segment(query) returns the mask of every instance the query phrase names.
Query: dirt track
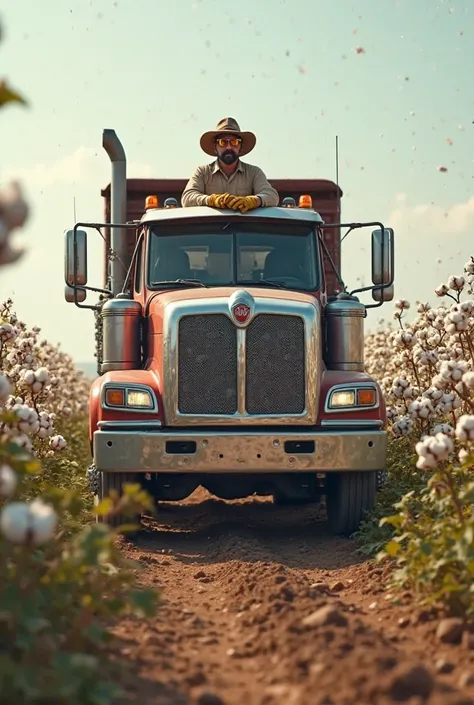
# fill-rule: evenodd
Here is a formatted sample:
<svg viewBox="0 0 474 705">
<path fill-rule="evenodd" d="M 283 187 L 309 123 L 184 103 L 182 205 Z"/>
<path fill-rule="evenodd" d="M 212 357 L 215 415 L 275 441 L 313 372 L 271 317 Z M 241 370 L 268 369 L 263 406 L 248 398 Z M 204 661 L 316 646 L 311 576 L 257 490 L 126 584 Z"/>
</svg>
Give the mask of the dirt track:
<svg viewBox="0 0 474 705">
<path fill-rule="evenodd" d="M 353 541 L 331 537 L 324 526 L 324 511 L 317 508 L 281 509 L 264 499 L 222 503 L 200 489 L 184 503 L 159 505 L 160 522 L 149 521 L 143 536 L 133 544 L 125 544 L 125 551 L 144 566 L 143 583 L 163 588 L 164 603 L 155 619 L 143 622 L 127 620 L 115 630 L 122 640 L 121 653 L 131 666 L 120 677 L 130 696 L 120 702 L 144 705 L 223 705 L 382 705 L 399 702 L 435 705 L 474 705 L 474 685 L 465 685 L 474 669 L 474 649 L 437 643 L 434 633 L 439 619 L 414 608 L 409 595 L 396 607 L 387 598 L 384 573 L 358 555 Z M 304 619 L 325 605 L 334 607 L 326 613 L 327 624 L 304 624 Z"/>
</svg>

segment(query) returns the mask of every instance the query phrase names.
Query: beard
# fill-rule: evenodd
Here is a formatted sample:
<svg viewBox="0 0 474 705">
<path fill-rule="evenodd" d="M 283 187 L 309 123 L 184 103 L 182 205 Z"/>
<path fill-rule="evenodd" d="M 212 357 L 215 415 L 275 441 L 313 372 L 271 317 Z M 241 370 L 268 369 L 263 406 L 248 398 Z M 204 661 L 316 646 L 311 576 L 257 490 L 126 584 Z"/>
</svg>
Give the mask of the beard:
<svg viewBox="0 0 474 705">
<path fill-rule="evenodd" d="M 230 150 L 225 150 L 220 157 L 220 160 L 224 163 L 228 165 L 232 164 L 237 161 L 238 157 L 238 156 L 234 151 Z"/>
</svg>

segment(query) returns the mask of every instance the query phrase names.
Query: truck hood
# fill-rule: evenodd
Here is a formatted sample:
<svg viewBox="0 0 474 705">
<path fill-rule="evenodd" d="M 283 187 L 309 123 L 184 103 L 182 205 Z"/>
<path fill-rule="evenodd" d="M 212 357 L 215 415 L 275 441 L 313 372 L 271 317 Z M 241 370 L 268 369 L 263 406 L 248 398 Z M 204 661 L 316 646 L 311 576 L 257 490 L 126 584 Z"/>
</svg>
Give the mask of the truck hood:
<svg viewBox="0 0 474 705">
<path fill-rule="evenodd" d="M 147 312 L 149 316 L 149 334 L 153 335 L 162 334 L 163 329 L 164 308 L 173 302 L 205 299 L 228 298 L 236 291 L 244 290 L 256 299 L 262 298 L 309 303 L 319 308 L 318 298 L 308 293 L 289 290 L 258 287 L 231 287 L 194 288 L 152 293 L 147 305 Z"/>
</svg>

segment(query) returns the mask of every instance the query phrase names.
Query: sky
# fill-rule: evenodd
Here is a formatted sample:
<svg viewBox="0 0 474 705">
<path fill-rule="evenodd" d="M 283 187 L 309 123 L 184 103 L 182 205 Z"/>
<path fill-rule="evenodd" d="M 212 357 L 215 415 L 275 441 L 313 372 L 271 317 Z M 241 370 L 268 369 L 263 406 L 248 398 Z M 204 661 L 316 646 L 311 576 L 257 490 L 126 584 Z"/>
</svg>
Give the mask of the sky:
<svg viewBox="0 0 474 705">
<path fill-rule="evenodd" d="M 342 220 L 380 221 L 395 230 L 396 265 L 395 298 L 437 302 L 432 290 L 452 274 L 459 274 L 474 250 L 474 6 L 471 1 L 416 0 L 242 0 L 238 3 L 222 0 L 134 0 L 48 0 L 47 6 L 34 0 L 5 3 L 1 12 L 0 75 L 28 99 L 28 108 L 12 105 L 0 110 L 0 187 L 18 178 L 30 203 L 30 219 L 14 239 L 28 249 L 21 261 L 1 270 L 0 300 L 12 297 L 17 315 L 31 326 L 39 325 L 44 336 L 80 362 L 94 360 L 94 313 L 64 302 L 64 231 L 78 220 L 103 220 L 101 189 L 110 181 L 110 163 L 102 145 L 102 129 L 114 128 L 125 147 L 128 177 L 188 178 L 195 166 L 210 160 L 199 148 L 199 136 L 225 116 L 235 116 L 241 127 L 257 133 L 257 148 L 244 159 L 262 167 L 268 178 L 335 178 L 335 135 L 339 141 L 339 182 L 343 191 Z M 351 233 L 342 245 L 342 274 L 350 287 L 370 283 L 370 233 L 369 229 Z M 102 252 L 100 236 L 89 233 L 89 284 L 101 286 Z M 392 316 L 393 304 L 371 310 L 366 321 L 367 332 Z"/>
</svg>

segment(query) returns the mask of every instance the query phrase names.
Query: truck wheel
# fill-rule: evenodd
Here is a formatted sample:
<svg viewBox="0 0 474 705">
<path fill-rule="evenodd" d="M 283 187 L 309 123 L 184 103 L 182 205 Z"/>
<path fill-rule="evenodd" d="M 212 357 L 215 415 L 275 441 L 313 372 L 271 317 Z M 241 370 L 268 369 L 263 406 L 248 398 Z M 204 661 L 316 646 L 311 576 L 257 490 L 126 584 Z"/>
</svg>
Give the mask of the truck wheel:
<svg viewBox="0 0 474 705">
<path fill-rule="evenodd" d="M 134 474 L 126 473 L 102 472 L 100 474 L 98 491 L 97 495 L 98 503 L 108 496 L 111 490 L 115 490 L 121 494 L 123 484 L 136 482 L 136 477 Z M 112 527 L 116 527 L 125 524 L 140 524 L 141 515 L 131 516 L 118 514 L 111 516 L 96 516 L 96 523 L 105 523 Z M 130 536 L 129 531 L 126 536 Z"/>
<path fill-rule="evenodd" d="M 377 472 L 352 472 L 328 474 L 327 478 L 328 484 L 326 496 L 326 503 L 328 522 L 332 532 L 337 535 L 351 536 L 358 528 L 365 516 L 365 512 L 370 510 L 374 507 L 375 501 L 377 478 Z"/>
</svg>

